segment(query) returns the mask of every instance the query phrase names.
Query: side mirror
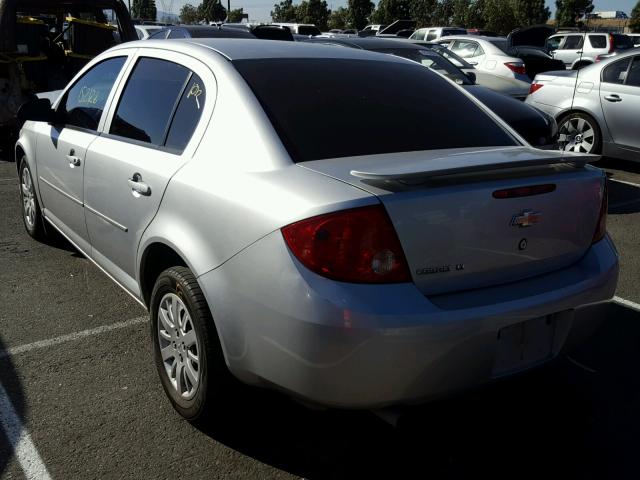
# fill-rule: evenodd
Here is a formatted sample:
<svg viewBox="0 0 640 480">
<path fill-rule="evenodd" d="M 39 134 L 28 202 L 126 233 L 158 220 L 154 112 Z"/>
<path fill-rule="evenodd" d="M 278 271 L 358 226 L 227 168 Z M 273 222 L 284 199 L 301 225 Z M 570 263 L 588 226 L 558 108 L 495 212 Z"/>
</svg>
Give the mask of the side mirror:
<svg viewBox="0 0 640 480">
<path fill-rule="evenodd" d="M 35 121 L 51 123 L 54 122 L 55 112 L 52 108 L 51 101 L 48 99 L 33 99 L 22 104 L 18 110 L 17 117 L 19 125 L 23 125 L 27 121 Z"/>
<path fill-rule="evenodd" d="M 476 74 L 473 72 L 465 72 L 465 74 L 470 81 L 474 84 L 476 84 L 477 80 Z"/>
</svg>

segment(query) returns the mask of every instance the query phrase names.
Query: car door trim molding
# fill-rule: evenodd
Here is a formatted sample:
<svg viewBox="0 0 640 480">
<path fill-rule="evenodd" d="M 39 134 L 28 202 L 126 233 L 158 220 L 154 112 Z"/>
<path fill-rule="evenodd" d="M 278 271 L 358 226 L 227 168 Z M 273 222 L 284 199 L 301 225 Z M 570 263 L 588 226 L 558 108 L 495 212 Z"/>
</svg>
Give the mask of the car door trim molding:
<svg viewBox="0 0 640 480">
<path fill-rule="evenodd" d="M 86 204 L 85 203 L 85 208 L 89 211 L 105 221 L 110 224 L 116 227 L 124 232 L 128 232 L 128 228 L 107 216 L 98 211 Z"/>
<path fill-rule="evenodd" d="M 43 182 L 56 191 L 72 201 L 77 204 L 84 207 L 84 203 L 78 199 L 53 184 L 41 176 L 38 176 L 39 180 Z"/>
</svg>

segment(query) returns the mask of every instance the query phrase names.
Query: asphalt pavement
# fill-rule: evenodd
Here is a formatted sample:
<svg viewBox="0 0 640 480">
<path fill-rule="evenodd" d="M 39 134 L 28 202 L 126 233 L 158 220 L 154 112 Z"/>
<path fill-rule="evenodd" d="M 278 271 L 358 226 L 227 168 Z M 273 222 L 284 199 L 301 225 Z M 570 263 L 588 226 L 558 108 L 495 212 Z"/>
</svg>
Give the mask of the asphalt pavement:
<svg viewBox="0 0 640 480">
<path fill-rule="evenodd" d="M 405 410 L 394 427 L 372 412 L 313 411 L 279 394 L 252 389 L 209 424 L 197 428 L 177 417 L 166 399 L 153 365 L 146 312 L 63 240 L 47 245 L 33 241 L 25 232 L 21 221 L 15 163 L 0 161 L 0 421 L 0 479 L 45 478 L 61 479 L 126 478 L 144 479 L 291 478 L 585 478 L 637 478 L 640 466 L 637 448 L 640 435 L 640 380 L 634 368 L 640 360 L 640 313 L 631 305 L 615 304 L 601 312 L 605 323 L 590 340 L 546 367 L 457 397 Z M 621 276 L 618 297 L 640 304 L 640 168 L 619 162 L 602 163 L 611 177 L 609 229 L 621 253 Z"/>
</svg>

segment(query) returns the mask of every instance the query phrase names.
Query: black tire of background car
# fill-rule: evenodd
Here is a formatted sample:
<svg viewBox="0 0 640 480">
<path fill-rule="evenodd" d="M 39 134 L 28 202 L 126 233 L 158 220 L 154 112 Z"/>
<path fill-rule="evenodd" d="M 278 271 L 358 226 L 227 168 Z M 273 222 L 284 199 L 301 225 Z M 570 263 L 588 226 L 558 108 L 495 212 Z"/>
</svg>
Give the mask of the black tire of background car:
<svg viewBox="0 0 640 480">
<path fill-rule="evenodd" d="M 35 217 L 35 221 L 33 226 L 29 226 L 26 220 L 24 206 L 22 187 L 22 176 L 25 169 L 28 171 L 29 176 L 31 179 L 31 183 L 35 191 L 33 179 L 26 157 L 22 157 L 20 162 L 19 177 L 19 190 L 22 212 L 22 219 L 27 233 L 33 238 L 39 241 L 44 241 L 47 237 L 47 233 L 45 229 L 44 221 L 39 204 L 37 196 L 34 196 L 35 210 L 36 210 Z"/>
<path fill-rule="evenodd" d="M 580 112 L 569 112 L 563 116 L 558 119 L 558 128 L 560 132 L 563 125 L 567 120 L 575 118 L 581 118 L 585 120 L 593 127 L 594 131 L 594 144 L 592 149 L 591 154 L 600 154 L 602 145 L 602 135 L 598 124 L 596 120 L 588 114 Z"/>
<path fill-rule="evenodd" d="M 191 422 L 200 424 L 214 418 L 220 407 L 231 403 L 240 385 L 227 368 L 214 322 L 203 293 L 193 273 L 187 267 L 172 267 L 161 273 L 155 284 L 150 301 L 151 323 L 151 334 L 154 352 L 154 359 L 164 389 L 175 410 L 183 417 Z M 158 312 L 161 300 L 167 293 L 173 293 L 180 297 L 186 306 L 198 339 L 201 374 L 198 388 L 193 398 L 187 400 L 181 397 L 172 385 L 164 367 L 157 336 Z"/>
</svg>

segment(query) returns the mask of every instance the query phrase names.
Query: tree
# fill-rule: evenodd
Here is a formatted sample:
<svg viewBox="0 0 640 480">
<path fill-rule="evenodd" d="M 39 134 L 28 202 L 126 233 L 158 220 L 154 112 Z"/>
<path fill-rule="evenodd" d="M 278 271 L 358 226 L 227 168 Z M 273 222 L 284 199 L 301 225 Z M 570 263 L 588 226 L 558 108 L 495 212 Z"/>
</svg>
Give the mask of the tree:
<svg viewBox="0 0 640 480">
<path fill-rule="evenodd" d="M 180 11 L 180 22 L 184 24 L 192 24 L 197 23 L 199 19 L 198 12 L 197 8 L 190 4 L 185 4 Z"/>
<path fill-rule="evenodd" d="M 348 5 L 346 11 L 346 23 L 353 28 L 360 30 L 364 28 L 368 24 L 368 20 L 374 10 L 375 6 L 371 0 L 348 0 Z"/>
<path fill-rule="evenodd" d="M 486 0 L 474 0 L 471 4 L 468 11 L 467 18 L 467 28 L 473 28 L 484 29 L 486 24 L 486 17 L 485 13 L 486 7 Z"/>
<path fill-rule="evenodd" d="M 274 5 L 274 8 L 271 12 L 272 21 L 277 22 L 297 22 L 297 6 L 293 5 L 292 0 L 283 0 L 279 3 Z"/>
<path fill-rule="evenodd" d="M 491 31 L 502 34 L 507 34 L 519 26 L 514 12 L 512 0 L 486 0 L 484 13 L 486 22 L 484 27 Z"/>
<path fill-rule="evenodd" d="M 234 23 L 241 22 L 243 18 L 244 13 L 243 8 L 238 8 L 240 9 L 233 9 L 229 11 L 227 21 L 230 22 Z"/>
<path fill-rule="evenodd" d="M 410 18 L 417 22 L 417 28 L 432 26 L 433 24 L 434 14 L 438 1 L 436 0 L 410 0 Z"/>
<path fill-rule="evenodd" d="M 302 23 L 315 24 L 321 31 L 326 31 L 329 18 L 331 13 L 325 0 L 303 0 L 297 7 L 297 22 Z"/>
<path fill-rule="evenodd" d="M 556 18 L 558 27 L 576 26 L 579 19 L 592 12 L 594 8 L 593 1 L 591 0 L 556 0 Z"/>
<path fill-rule="evenodd" d="M 524 27 L 532 25 L 545 24 L 550 17 L 550 12 L 549 8 L 545 6 L 545 0 L 512 0 L 515 17 L 519 26 Z"/>
<path fill-rule="evenodd" d="M 157 11 L 155 3 L 155 0 L 133 0 L 131 12 L 133 18 L 138 18 L 146 20 L 151 20 L 155 21 L 157 16 Z"/>
<path fill-rule="evenodd" d="M 376 9 L 371 16 L 371 23 L 385 24 L 388 25 L 399 19 L 411 19 L 411 10 L 410 6 L 411 0 L 380 0 Z"/>
<path fill-rule="evenodd" d="M 638 2 L 631 12 L 631 19 L 630 17 L 629 27 L 633 33 L 640 33 L 640 0 Z"/>
<path fill-rule="evenodd" d="M 348 20 L 348 9 L 343 7 L 339 7 L 338 9 L 332 11 L 328 21 L 328 29 L 345 29 L 349 23 Z"/>
<path fill-rule="evenodd" d="M 222 5 L 219 0 L 203 0 L 202 4 L 198 6 L 198 16 L 208 22 L 218 22 L 223 21 L 226 17 L 226 9 Z"/>
<path fill-rule="evenodd" d="M 471 0 L 454 0 L 453 7 L 453 12 L 451 20 L 452 25 L 466 27 L 468 22 L 469 11 L 471 4 Z"/>
<path fill-rule="evenodd" d="M 451 25 L 454 14 L 454 0 L 440 0 L 435 10 L 433 21 L 438 26 L 447 26 Z"/>
</svg>

